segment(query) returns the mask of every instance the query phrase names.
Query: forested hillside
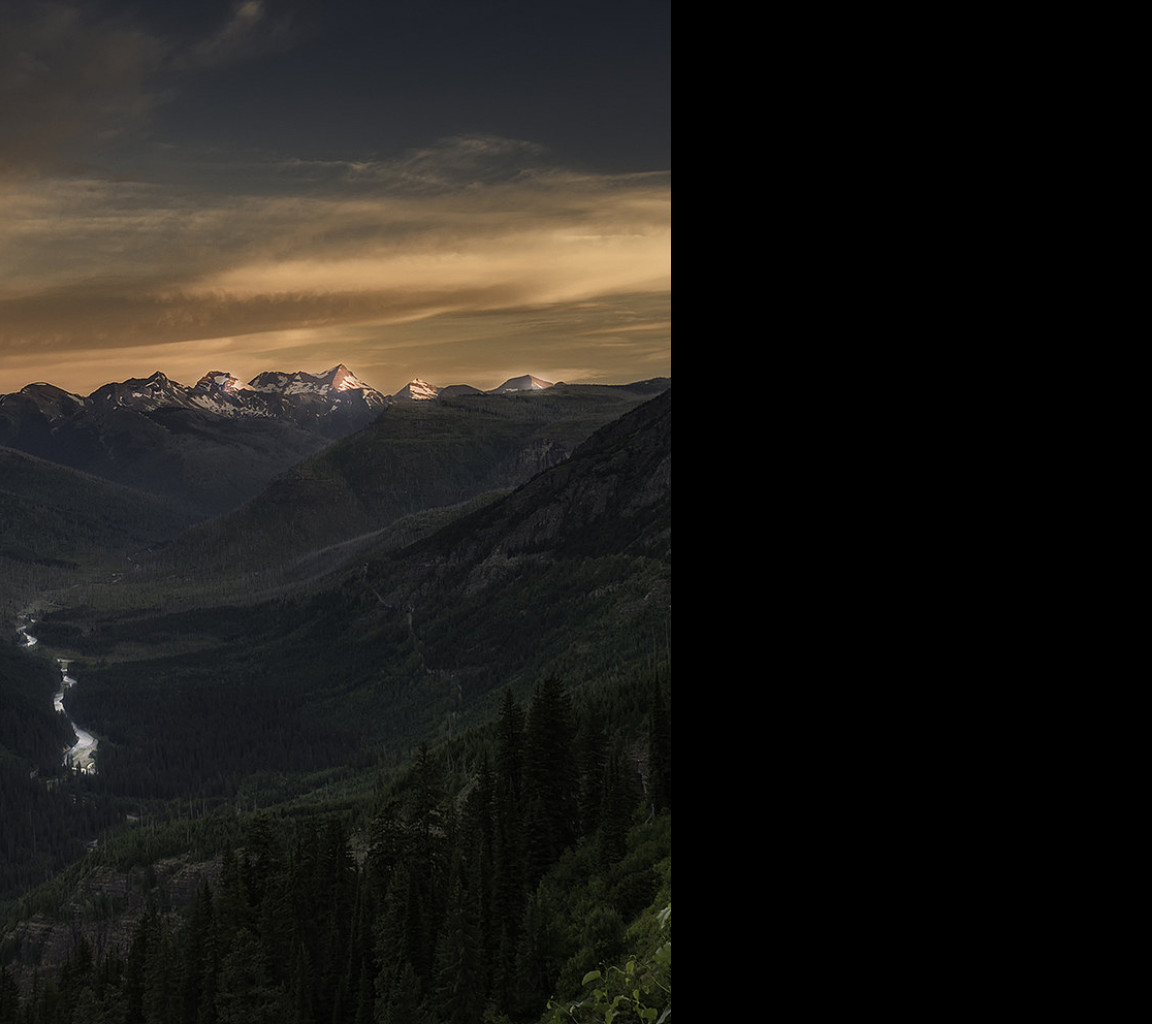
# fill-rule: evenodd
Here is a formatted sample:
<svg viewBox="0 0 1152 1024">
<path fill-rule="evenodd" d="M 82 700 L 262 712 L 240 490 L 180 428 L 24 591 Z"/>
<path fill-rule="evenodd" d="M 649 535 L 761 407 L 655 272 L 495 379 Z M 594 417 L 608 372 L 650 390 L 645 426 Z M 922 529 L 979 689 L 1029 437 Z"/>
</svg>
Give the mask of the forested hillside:
<svg viewBox="0 0 1152 1024">
<path fill-rule="evenodd" d="M 508 491 L 563 461 L 595 431 L 669 388 L 666 380 L 611 387 L 571 386 L 540 393 L 459 396 L 431 402 L 398 403 L 388 408 L 366 428 L 297 465 L 273 482 L 260 496 L 229 515 L 187 532 L 171 545 L 154 553 L 150 562 L 181 575 L 194 566 L 197 575 L 246 576 L 260 585 L 311 552 L 384 529 L 413 514 L 459 506 L 485 494 Z"/>
<path fill-rule="evenodd" d="M 89 856 L 87 876 L 117 875 L 191 845 L 204 866 L 201 882 L 185 906 L 175 910 L 165 886 L 140 883 L 147 902 L 132 914 L 125 948 L 97 948 L 101 916 L 129 900 L 106 900 L 59 969 L 33 982 L 34 967 L 19 959 L 7 966 L 0 1022 L 18 1021 L 15 992 L 23 987 L 29 1020 L 345 1022 L 425 1024 L 540 1020 L 549 999 L 577 1002 L 585 973 L 605 962 L 670 941 L 670 926 L 657 918 L 671 903 L 671 796 L 670 677 L 649 673 L 607 690 L 581 695 L 578 706 L 558 680 L 541 680 L 525 709 L 507 692 L 497 721 L 435 752 L 422 747 L 410 771 L 369 799 L 360 813 L 287 811 L 199 821 L 190 843 L 186 827 L 160 826 Z M 28 958 L 34 929 L 24 928 L 8 941 Z M 670 953 L 660 968 L 664 1002 L 670 1005 Z"/>
<path fill-rule="evenodd" d="M 124 553 L 168 540 L 196 521 L 196 516 L 167 500 L 149 495 L 0 446 L 0 614 L 8 622 L 31 597 L 91 576 L 102 578 L 129 568 Z"/>
</svg>

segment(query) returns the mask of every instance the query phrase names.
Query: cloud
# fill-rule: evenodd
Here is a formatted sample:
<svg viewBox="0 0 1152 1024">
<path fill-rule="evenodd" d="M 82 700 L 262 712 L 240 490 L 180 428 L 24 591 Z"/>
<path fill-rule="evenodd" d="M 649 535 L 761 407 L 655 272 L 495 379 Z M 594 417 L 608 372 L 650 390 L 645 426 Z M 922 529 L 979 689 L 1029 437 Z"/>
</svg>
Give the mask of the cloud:
<svg viewBox="0 0 1152 1024">
<path fill-rule="evenodd" d="M 58 173 L 86 165 L 107 145 L 137 137 L 172 96 L 197 89 L 197 80 L 186 75 L 253 60 L 295 46 L 304 35 L 291 9 L 272 10 L 268 0 L 241 0 L 218 27 L 199 38 L 169 37 L 124 13 L 113 13 L 102 5 L 30 0 L 6 0 L 0 12 L 0 176 Z"/>
<path fill-rule="evenodd" d="M 127 132 L 146 116 L 155 101 L 145 84 L 162 62 L 165 48 L 159 40 L 130 24 L 89 13 L 88 9 L 61 3 L 15 3 L 7 6 L 0 41 L 0 174 L 26 173 L 81 158 L 89 146 Z"/>
<path fill-rule="evenodd" d="M 435 317 L 586 300 L 602 295 L 670 289 L 670 183 L 664 175 L 614 176 L 573 175 L 559 170 L 497 175 L 491 180 L 460 174 L 457 144 L 440 166 L 426 154 L 316 185 L 281 181 L 277 194 L 238 194 L 232 190 L 200 192 L 139 183 L 81 180 L 7 184 L 0 199 L 14 214 L 0 228 L 0 349 L 34 346 L 61 353 L 112 342 L 125 346 L 260 333 L 299 327 L 399 323 Z M 410 190 L 405 167 L 423 167 L 423 180 L 441 185 Z"/>
<path fill-rule="evenodd" d="M 511 307 L 483 312 L 465 310 L 392 322 L 385 327 L 375 324 L 335 324 L 291 327 L 201 339 L 160 341 L 139 335 L 131 345 L 112 335 L 99 345 L 72 350 L 45 369 L 44 353 L 36 347 L 0 350 L 0 393 L 14 391 L 33 380 L 45 380 L 82 395 L 110 381 L 145 376 L 159 368 L 174 379 L 191 385 L 209 370 L 227 370 L 246 380 L 267 369 L 320 371 L 340 362 L 348 363 L 361 379 L 390 394 L 417 376 L 440 385 L 463 382 L 487 389 L 528 371 L 549 380 L 573 383 L 619 383 L 670 374 L 670 328 L 667 293 L 640 293 L 581 303 Z"/>
<path fill-rule="evenodd" d="M 0 181 L 0 205 L 8 212 L 0 227 L 0 393 L 46 375 L 29 368 L 55 361 L 76 373 L 96 373 L 112 352 L 126 369 L 85 386 L 205 362 L 224 345 L 233 358 L 228 370 L 244 375 L 257 353 L 326 352 L 291 368 L 321 369 L 324 357 L 349 362 L 355 351 L 375 352 L 356 367 L 381 373 L 377 386 L 403 386 L 383 376 L 385 367 L 427 377 L 441 369 L 450 383 L 476 363 L 473 346 L 508 352 L 508 364 L 541 375 L 597 364 L 635 379 L 670 372 L 670 178 L 667 174 L 584 175 L 546 164 L 538 148 L 511 140 L 457 138 L 389 161 L 372 163 L 224 163 L 177 184 L 73 178 Z M 528 359 L 532 351 L 552 353 L 548 364 Z"/>
<path fill-rule="evenodd" d="M 185 48 L 173 61 L 173 66 L 179 70 L 220 67 L 247 61 L 290 48 L 299 41 L 300 36 L 291 12 L 287 10 L 270 10 L 270 4 L 264 0 L 239 0 L 226 20 L 215 32 Z"/>
</svg>

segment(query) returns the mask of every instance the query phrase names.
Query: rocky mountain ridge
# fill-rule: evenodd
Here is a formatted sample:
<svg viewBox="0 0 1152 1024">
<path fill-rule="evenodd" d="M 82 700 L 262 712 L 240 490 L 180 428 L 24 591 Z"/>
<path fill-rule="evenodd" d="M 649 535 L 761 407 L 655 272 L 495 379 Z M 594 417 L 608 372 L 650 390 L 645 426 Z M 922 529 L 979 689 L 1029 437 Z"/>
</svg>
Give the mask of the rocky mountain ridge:
<svg viewBox="0 0 1152 1024">
<path fill-rule="evenodd" d="M 259 494 L 270 482 L 312 455 L 369 427 L 390 409 L 446 408 L 445 403 L 481 402 L 474 412 L 494 412 L 487 406 L 524 393 L 539 396 L 526 404 L 514 401 L 517 417 L 534 415 L 529 409 L 568 395 L 598 390 L 594 386 L 553 384 L 527 373 L 486 392 L 463 383 L 440 387 L 418 378 L 393 395 L 386 395 L 361 380 L 343 363 L 321 373 L 265 371 L 246 383 L 224 369 L 212 369 L 190 387 L 162 373 L 106 384 L 84 397 L 47 383 L 31 383 L 14 394 L 0 395 L 0 446 L 166 500 L 197 519 L 227 513 Z M 546 438 L 525 440 L 525 445 L 504 457 L 517 461 L 517 469 L 501 486 L 513 486 L 564 456 L 569 448 Z M 607 392 L 658 389 L 659 381 L 604 387 Z"/>
<path fill-rule="evenodd" d="M 342 363 L 322 374 L 263 372 L 246 384 L 226 371 L 210 370 L 193 387 L 175 382 L 159 370 L 150 376 L 105 384 L 84 398 L 47 383 L 30 383 L 18 393 L 0 396 L 0 424 L 4 417 L 35 412 L 53 422 L 90 410 L 126 409 L 147 414 L 163 409 L 186 409 L 232 417 L 255 416 L 286 419 L 305 423 L 329 420 L 366 421 L 384 406 L 387 396 L 356 378 Z"/>
<path fill-rule="evenodd" d="M 303 372 L 264 371 L 246 383 L 225 370 L 211 370 L 192 386 L 180 384 L 158 370 L 149 377 L 107 383 L 85 397 L 44 382 L 30 383 L 16 393 L 0 396 L 0 405 L 18 409 L 31 407 L 52 422 L 91 408 L 125 408 L 148 413 L 163 408 L 195 409 L 227 416 L 283 416 L 293 409 L 321 418 L 334 412 L 377 411 L 391 400 L 425 400 L 462 394 L 495 394 L 545 390 L 557 385 L 530 374 L 512 378 L 487 392 L 467 384 L 437 386 L 417 377 L 393 395 L 387 395 L 358 379 L 343 363 L 318 374 Z"/>
<path fill-rule="evenodd" d="M 29 384 L 17 393 L 0 396 L 0 446 L 171 500 L 200 517 L 219 514 L 254 496 L 273 478 L 306 457 L 366 426 L 387 407 L 386 397 L 341 364 L 324 373 L 264 373 L 245 384 L 225 371 L 211 371 L 191 387 L 174 381 L 159 371 L 147 377 L 106 384 L 84 398 L 47 383 Z"/>
<path fill-rule="evenodd" d="M 415 379 L 391 397 L 395 400 L 427 400 L 441 397 L 445 398 L 470 394 L 503 394 L 523 392 L 543 391 L 560 385 L 549 382 L 530 374 L 526 374 L 515 378 L 510 378 L 497 387 L 485 392 L 467 384 L 459 384 L 440 387 L 419 378 Z"/>
</svg>

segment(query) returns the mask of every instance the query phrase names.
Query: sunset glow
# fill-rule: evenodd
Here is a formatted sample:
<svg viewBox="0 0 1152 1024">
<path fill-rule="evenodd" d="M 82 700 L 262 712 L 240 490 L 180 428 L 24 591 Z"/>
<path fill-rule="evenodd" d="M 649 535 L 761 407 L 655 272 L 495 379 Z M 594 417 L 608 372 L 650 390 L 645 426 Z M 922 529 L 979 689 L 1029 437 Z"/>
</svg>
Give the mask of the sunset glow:
<svg viewBox="0 0 1152 1024">
<path fill-rule="evenodd" d="M 472 47 L 488 32 L 503 42 L 516 4 L 480 19 L 468 5 L 436 2 L 402 26 L 409 53 L 383 31 L 399 29 L 369 5 L 351 4 L 337 16 L 313 4 L 249 0 L 146 21 L 119 5 L 13 5 L 0 52 L 0 395 L 42 379 L 83 395 L 106 382 L 154 372 L 193 381 L 212 368 L 246 379 L 265 369 L 318 371 L 341 361 L 386 394 L 413 379 L 491 387 L 512 374 L 532 373 L 551 380 L 615 382 L 670 375 L 670 176 L 667 140 L 667 8 L 636 3 L 613 7 L 613 22 L 597 26 L 598 9 L 576 28 L 585 49 L 576 52 L 542 22 L 520 40 L 524 51 L 500 65 Z M 448 31 L 453 16 L 470 22 L 479 37 Z M 539 61 L 539 47 L 556 49 L 555 69 Z M 539 89 L 549 90 L 556 118 L 541 109 Z"/>
</svg>

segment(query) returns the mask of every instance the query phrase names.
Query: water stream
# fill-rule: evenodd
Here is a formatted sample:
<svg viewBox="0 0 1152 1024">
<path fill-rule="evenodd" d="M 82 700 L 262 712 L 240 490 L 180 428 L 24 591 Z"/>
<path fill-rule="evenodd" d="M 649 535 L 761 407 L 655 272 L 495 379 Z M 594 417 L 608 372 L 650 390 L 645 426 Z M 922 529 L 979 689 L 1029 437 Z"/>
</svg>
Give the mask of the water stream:
<svg viewBox="0 0 1152 1024">
<path fill-rule="evenodd" d="M 98 741 L 93 735 L 80 727 L 68 716 L 68 720 L 76 738 L 75 744 L 63 752 L 63 765 L 69 768 L 87 774 L 96 774 L 95 755 Z M 61 675 L 60 690 L 54 694 L 53 703 L 55 712 L 67 715 L 67 711 L 63 703 L 64 694 L 68 688 L 77 684 L 77 680 L 69 674 L 71 659 L 56 658 Z M 36 619 L 29 617 L 26 624 L 19 625 L 16 630 L 23 638 L 25 647 L 30 648 L 38 644 L 39 640 L 28 631 L 35 624 Z"/>
</svg>

